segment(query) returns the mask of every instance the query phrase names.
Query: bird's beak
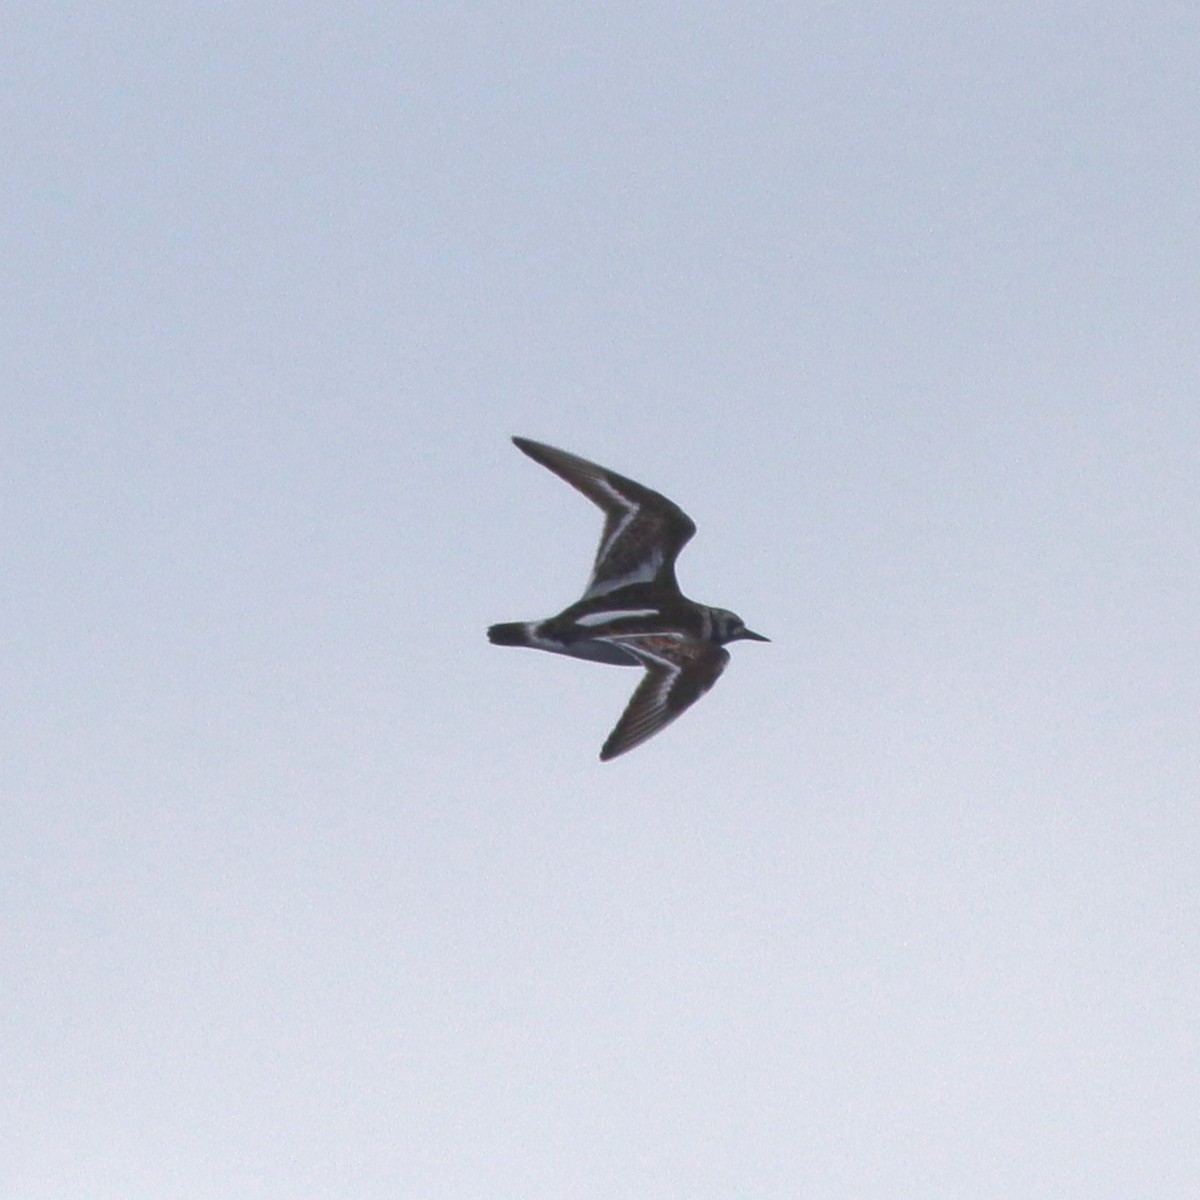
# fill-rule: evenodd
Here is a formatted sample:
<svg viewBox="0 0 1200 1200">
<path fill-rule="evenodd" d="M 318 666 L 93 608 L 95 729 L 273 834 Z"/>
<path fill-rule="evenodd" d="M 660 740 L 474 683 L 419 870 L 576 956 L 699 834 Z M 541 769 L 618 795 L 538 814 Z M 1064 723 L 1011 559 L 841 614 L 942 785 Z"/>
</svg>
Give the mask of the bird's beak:
<svg viewBox="0 0 1200 1200">
<path fill-rule="evenodd" d="M 768 642 L 772 639 L 758 633 L 746 629 L 739 635 L 743 639 L 755 640 L 762 642 Z"/>
</svg>

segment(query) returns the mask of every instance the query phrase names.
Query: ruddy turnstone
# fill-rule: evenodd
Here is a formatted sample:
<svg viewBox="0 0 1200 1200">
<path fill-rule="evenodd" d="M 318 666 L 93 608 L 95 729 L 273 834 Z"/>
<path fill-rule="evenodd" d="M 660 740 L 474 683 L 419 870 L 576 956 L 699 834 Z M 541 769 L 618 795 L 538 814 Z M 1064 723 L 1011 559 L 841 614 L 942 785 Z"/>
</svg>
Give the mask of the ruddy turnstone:
<svg viewBox="0 0 1200 1200">
<path fill-rule="evenodd" d="M 606 520 L 590 578 L 581 599 L 548 620 L 495 624 L 487 632 L 493 644 L 528 647 L 609 664 L 642 666 L 646 672 L 600 752 L 601 761 L 612 759 L 656 734 L 709 690 L 730 660 L 723 644 L 739 639 L 770 640 L 747 629 L 741 618 L 728 610 L 697 604 L 681 594 L 674 571 L 675 559 L 697 529 L 691 519 L 670 500 L 644 486 L 575 455 L 529 439 L 513 437 L 517 448 L 576 488 L 605 512 Z"/>
</svg>

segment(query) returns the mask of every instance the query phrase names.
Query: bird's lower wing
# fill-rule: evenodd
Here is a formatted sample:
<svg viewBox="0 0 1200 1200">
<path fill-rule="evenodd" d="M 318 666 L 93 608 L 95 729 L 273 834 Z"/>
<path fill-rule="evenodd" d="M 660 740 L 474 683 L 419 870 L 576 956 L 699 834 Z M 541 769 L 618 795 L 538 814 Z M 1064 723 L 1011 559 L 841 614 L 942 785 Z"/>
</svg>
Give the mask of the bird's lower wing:
<svg viewBox="0 0 1200 1200">
<path fill-rule="evenodd" d="M 714 643 L 677 634 L 619 635 L 606 639 L 636 657 L 647 670 L 621 717 L 601 749 L 600 759 L 607 761 L 633 748 L 657 733 L 694 703 L 710 689 L 729 661 L 729 653 Z"/>
</svg>

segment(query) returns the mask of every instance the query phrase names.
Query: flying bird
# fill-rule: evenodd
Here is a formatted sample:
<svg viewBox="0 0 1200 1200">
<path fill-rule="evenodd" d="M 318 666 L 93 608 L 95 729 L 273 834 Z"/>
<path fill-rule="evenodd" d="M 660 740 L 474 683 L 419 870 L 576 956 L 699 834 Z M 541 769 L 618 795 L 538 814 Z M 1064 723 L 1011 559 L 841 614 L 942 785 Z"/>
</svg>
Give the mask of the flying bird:
<svg viewBox="0 0 1200 1200">
<path fill-rule="evenodd" d="M 682 595 L 675 576 L 675 559 L 697 529 L 691 519 L 675 504 L 653 490 L 570 453 L 520 436 L 511 440 L 522 452 L 566 481 L 605 511 L 605 523 L 590 577 L 581 599 L 548 620 L 494 624 L 488 630 L 489 641 L 498 645 L 527 647 L 603 663 L 643 667 L 645 674 L 599 753 L 602 761 L 610 760 L 642 743 L 675 719 L 709 690 L 730 660 L 724 644 L 741 639 L 769 642 L 765 636 L 748 630 L 740 617 L 727 610 L 698 604 Z"/>
</svg>

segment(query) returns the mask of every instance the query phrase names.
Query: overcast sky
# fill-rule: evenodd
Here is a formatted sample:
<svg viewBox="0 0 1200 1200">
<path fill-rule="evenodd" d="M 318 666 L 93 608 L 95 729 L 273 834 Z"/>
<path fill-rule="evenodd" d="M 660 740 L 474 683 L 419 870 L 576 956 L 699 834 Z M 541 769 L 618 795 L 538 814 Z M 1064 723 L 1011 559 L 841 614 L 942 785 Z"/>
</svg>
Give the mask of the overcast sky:
<svg viewBox="0 0 1200 1200">
<path fill-rule="evenodd" d="M 0 20 L 3 253 L 0 257 L 0 1193 L 8 1200 L 795 1200 L 1192 1200 L 1200 1174 L 1200 73 L 1200 11 L 1185 3 L 439 3 L 12 5 Z M 508 443 L 514 432 L 562 446 L 662 490 L 699 525 L 678 572 L 689 596 L 735 610 L 773 643 L 739 643 L 717 688 L 659 737 L 609 765 L 596 755 L 638 678 L 632 671 L 488 645 L 489 622 L 546 617 L 579 596 L 600 530 L 599 512 Z"/>
</svg>

